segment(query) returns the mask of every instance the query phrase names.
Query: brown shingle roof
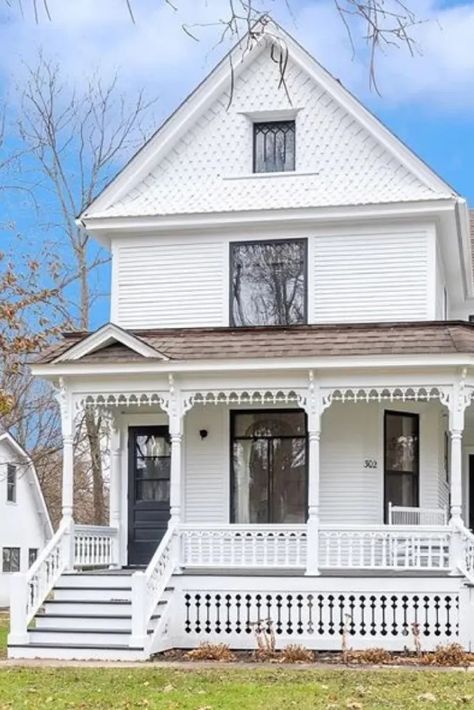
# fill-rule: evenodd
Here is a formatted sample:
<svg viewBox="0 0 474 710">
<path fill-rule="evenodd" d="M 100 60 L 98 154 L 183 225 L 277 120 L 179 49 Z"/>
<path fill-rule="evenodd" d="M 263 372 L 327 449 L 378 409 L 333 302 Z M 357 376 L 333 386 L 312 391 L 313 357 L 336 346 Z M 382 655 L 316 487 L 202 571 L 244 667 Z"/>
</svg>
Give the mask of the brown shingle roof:
<svg viewBox="0 0 474 710">
<path fill-rule="evenodd" d="M 310 325 L 286 327 L 164 329 L 132 332 L 173 361 L 200 360 L 332 356 L 356 356 L 474 353 L 474 324 L 460 321 L 441 322 L 329 325 Z M 120 344 L 113 344 L 81 358 L 80 362 L 88 363 L 141 361 L 143 357 Z M 37 363 L 49 363 L 73 345 L 88 336 L 84 333 L 66 334 L 65 340 L 43 352 Z"/>
</svg>

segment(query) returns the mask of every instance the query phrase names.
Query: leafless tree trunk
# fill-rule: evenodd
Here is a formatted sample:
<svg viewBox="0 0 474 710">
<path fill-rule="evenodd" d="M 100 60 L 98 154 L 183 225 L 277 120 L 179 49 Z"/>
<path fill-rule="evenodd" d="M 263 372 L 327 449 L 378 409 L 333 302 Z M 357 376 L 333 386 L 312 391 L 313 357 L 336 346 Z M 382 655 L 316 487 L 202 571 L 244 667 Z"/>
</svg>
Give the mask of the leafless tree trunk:
<svg viewBox="0 0 474 710">
<path fill-rule="evenodd" d="M 87 331 L 91 324 L 91 308 L 99 296 L 92 284 L 91 277 L 97 269 L 108 261 L 109 255 L 92 243 L 75 219 L 117 170 L 120 165 L 144 140 L 144 121 L 152 105 L 140 91 L 129 101 L 119 92 L 117 76 L 106 87 L 98 77 L 93 77 L 84 90 L 74 90 L 62 76 L 58 65 L 39 54 L 37 64 L 27 67 L 26 85 L 21 88 L 21 108 L 19 112 L 18 127 L 24 153 L 26 157 L 28 184 L 34 183 L 39 210 L 45 212 L 45 227 L 55 240 L 65 284 L 63 311 L 68 327 Z M 83 434 L 88 446 L 94 523 L 105 524 L 104 482 L 101 453 L 101 421 L 91 411 L 85 415 Z"/>
</svg>

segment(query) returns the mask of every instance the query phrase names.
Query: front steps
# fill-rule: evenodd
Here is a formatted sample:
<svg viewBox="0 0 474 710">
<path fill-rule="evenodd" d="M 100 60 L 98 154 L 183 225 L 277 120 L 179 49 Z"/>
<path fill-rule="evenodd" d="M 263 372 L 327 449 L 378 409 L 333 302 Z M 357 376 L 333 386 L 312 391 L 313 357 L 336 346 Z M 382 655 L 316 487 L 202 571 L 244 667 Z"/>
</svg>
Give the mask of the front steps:
<svg viewBox="0 0 474 710">
<path fill-rule="evenodd" d="M 23 644 L 8 644 L 8 658 L 34 658 L 87 660 L 91 659 L 135 661 L 148 659 L 148 651 L 142 646 L 131 646 L 131 574 L 125 570 L 121 573 L 68 573 L 61 576 L 53 590 L 51 597 L 45 601 L 28 631 L 28 642 Z M 153 633 L 173 591 L 171 587 L 166 590 L 149 624 L 148 635 Z"/>
</svg>

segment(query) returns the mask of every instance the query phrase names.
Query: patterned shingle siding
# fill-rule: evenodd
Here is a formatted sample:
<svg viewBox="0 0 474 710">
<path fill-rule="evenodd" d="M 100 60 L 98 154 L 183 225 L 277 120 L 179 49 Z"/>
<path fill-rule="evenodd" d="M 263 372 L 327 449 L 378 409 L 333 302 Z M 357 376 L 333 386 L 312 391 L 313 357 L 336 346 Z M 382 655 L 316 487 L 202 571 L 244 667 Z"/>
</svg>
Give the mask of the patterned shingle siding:
<svg viewBox="0 0 474 710">
<path fill-rule="evenodd" d="M 130 216 L 323 206 L 368 204 L 439 198 L 447 195 L 435 193 L 417 178 L 367 132 L 365 128 L 295 63 L 289 62 L 286 75 L 287 94 L 284 88 L 278 88 L 280 77 L 277 65 L 271 60 L 268 47 L 255 57 L 237 78 L 230 108 L 228 93 L 221 95 L 161 160 L 145 179 L 118 202 L 106 210 L 107 215 Z M 296 109 L 296 173 L 283 176 L 252 177 L 252 170 L 252 123 L 246 113 L 289 110 Z"/>
</svg>

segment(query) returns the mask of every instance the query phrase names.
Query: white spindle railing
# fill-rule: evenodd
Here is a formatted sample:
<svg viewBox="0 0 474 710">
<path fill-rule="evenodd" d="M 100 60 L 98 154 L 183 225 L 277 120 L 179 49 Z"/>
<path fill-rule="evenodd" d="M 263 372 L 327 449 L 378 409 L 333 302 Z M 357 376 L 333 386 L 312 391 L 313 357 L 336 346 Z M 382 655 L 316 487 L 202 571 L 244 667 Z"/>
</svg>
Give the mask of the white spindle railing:
<svg viewBox="0 0 474 710">
<path fill-rule="evenodd" d="M 325 526 L 319 529 L 319 559 L 321 568 L 348 569 L 373 569 L 448 570 L 450 563 L 450 530 L 444 527 L 415 526 L 411 529 L 406 526 L 397 527 L 393 526 L 378 527 L 370 526 Z"/>
<path fill-rule="evenodd" d="M 65 569 L 72 566 L 73 524 L 71 520 L 63 520 L 55 534 L 26 573 L 17 573 L 12 577 L 11 584 L 10 617 L 10 628 L 9 643 L 15 643 L 26 642 L 27 627 Z"/>
<path fill-rule="evenodd" d="M 132 577 L 132 632 L 130 645 L 144 645 L 151 642 L 147 633 L 150 620 L 179 562 L 179 551 L 180 535 L 178 526 L 172 520 L 145 572 L 136 572 Z"/>
<path fill-rule="evenodd" d="M 209 525 L 181 525 L 181 564 L 185 567 L 204 567 L 241 568 L 302 568 L 306 567 L 307 531 L 306 525 L 244 525 L 240 524 L 222 525 Z"/>
<path fill-rule="evenodd" d="M 439 508 L 427 508 L 400 506 L 396 506 L 389 503 L 388 508 L 388 521 L 390 525 L 418 525 L 439 526 L 446 525 L 447 521 L 447 514 L 445 509 Z"/>
<path fill-rule="evenodd" d="M 74 525 L 74 565 L 77 567 L 92 567 L 107 566 L 118 564 L 117 553 L 117 547 L 118 529 L 106 526 Z"/>
<path fill-rule="evenodd" d="M 474 536 L 472 532 L 463 525 L 454 526 L 453 533 L 453 546 L 454 550 L 452 562 L 452 567 L 456 566 L 465 576 L 469 581 L 474 584 Z"/>
</svg>

